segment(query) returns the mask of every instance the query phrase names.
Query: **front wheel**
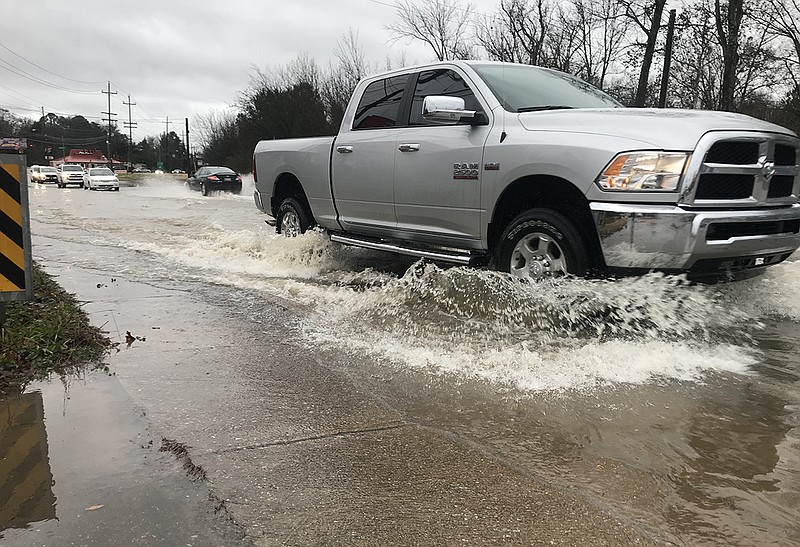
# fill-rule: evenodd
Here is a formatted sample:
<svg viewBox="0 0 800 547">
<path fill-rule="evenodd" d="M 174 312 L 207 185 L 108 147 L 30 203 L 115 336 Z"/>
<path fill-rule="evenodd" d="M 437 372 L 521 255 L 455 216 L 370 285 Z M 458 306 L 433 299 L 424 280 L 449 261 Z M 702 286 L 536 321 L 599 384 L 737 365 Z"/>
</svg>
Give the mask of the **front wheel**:
<svg viewBox="0 0 800 547">
<path fill-rule="evenodd" d="M 498 270 L 506 272 L 518 277 L 538 280 L 549 277 L 570 274 L 581 276 L 586 275 L 588 268 L 588 255 L 584 241 L 579 232 L 569 220 L 561 214 L 547 209 L 530 209 L 514 218 L 503 233 L 498 248 L 496 265 Z"/>
<path fill-rule="evenodd" d="M 310 215 L 300 201 L 293 197 L 289 197 L 284 199 L 279 208 L 277 223 L 279 233 L 283 233 L 287 237 L 294 237 L 304 233 L 311 226 Z"/>
</svg>

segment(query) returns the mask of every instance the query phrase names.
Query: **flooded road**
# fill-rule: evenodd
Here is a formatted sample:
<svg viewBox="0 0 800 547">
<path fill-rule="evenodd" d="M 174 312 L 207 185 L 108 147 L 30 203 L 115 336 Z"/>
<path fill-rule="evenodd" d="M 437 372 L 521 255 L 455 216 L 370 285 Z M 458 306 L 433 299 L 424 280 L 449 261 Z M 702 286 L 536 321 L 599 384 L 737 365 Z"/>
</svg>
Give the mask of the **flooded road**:
<svg viewBox="0 0 800 547">
<path fill-rule="evenodd" d="M 800 545 L 800 327 L 800 257 L 796 256 L 757 279 L 724 286 L 697 286 L 656 274 L 616 281 L 559 280 L 525 285 L 489 271 L 439 267 L 381 253 L 335 246 L 317 232 L 292 240 L 277 237 L 254 207 L 246 184 L 242 196 L 224 195 L 204 198 L 168 178 L 154 176 L 147 184 L 111 194 L 41 186 L 30 187 L 34 255 L 150 281 L 204 285 L 204 296 L 225 302 L 252 322 L 264 321 L 264 331 L 284 328 L 260 317 L 263 302 L 279 302 L 303 319 L 290 331 L 296 342 L 316 351 L 336 351 L 353 357 L 342 367 L 407 419 L 446 431 L 510 467 L 575 493 L 614 517 L 641 527 L 649 536 L 674 544 Z"/>
</svg>

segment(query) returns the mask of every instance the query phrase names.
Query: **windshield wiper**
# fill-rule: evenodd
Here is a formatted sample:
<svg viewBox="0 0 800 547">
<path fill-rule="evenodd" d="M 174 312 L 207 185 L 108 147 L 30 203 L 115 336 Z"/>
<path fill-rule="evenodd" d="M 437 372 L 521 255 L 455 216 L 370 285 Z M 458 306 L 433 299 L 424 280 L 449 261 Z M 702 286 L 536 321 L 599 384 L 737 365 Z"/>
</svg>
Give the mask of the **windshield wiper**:
<svg viewBox="0 0 800 547">
<path fill-rule="evenodd" d="M 540 106 L 530 106 L 518 108 L 517 113 L 541 111 L 552 110 L 571 109 L 575 107 L 564 105 L 542 105 Z"/>
</svg>

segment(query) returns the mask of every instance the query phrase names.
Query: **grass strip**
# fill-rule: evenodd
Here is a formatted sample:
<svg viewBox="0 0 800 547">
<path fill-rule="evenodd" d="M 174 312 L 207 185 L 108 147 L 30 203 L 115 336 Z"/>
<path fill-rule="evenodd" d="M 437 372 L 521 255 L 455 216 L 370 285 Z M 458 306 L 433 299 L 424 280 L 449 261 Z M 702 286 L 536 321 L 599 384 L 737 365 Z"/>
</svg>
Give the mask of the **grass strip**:
<svg viewBox="0 0 800 547">
<path fill-rule="evenodd" d="M 107 369 L 102 360 L 113 344 L 100 329 L 91 325 L 86 314 L 73 296 L 63 289 L 35 263 L 33 268 L 34 300 L 6 303 L 6 320 L 0 331 L 0 393 L 5 393 L 22 391 L 28 382 L 47 378 L 52 374 L 64 375 L 90 369 Z"/>
</svg>

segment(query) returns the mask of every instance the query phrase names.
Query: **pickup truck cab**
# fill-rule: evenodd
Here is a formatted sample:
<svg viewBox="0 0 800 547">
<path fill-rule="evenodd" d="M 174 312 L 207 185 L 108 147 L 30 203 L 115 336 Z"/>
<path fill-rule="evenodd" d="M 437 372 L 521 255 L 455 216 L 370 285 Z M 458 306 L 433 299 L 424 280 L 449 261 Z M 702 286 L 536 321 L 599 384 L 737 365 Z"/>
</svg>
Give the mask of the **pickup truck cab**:
<svg viewBox="0 0 800 547">
<path fill-rule="evenodd" d="M 59 188 L 64 188 L 69 184 L 75 184 L 84 187 L 85 179 L 85 173 L 84 169 L 81 165 L 73 164 L 59 164 L 57 167 L 58 180 L 57 184 Z"/>
<path fill-rule="evenodd" d="M 452 61 L 399 70 L 365 79 L 356 86 L 337 136 L 260 141 L 253 155 L 256 207 L 273 217 L 278 231 L 293 237 L 316 224 L 327 230 L 332 241 L 457 263 L 493 266 L 520 277 L 636 271 L 654 269 L 714 277 L 744 277 L 787 259 L 800 244 L 799 168 L 800 141 L 791 130 L 747 116 L 725 112 L 625 108 L 605 93 L 570 75 L 539 67 L 483 61 Z"/>
</svg>

